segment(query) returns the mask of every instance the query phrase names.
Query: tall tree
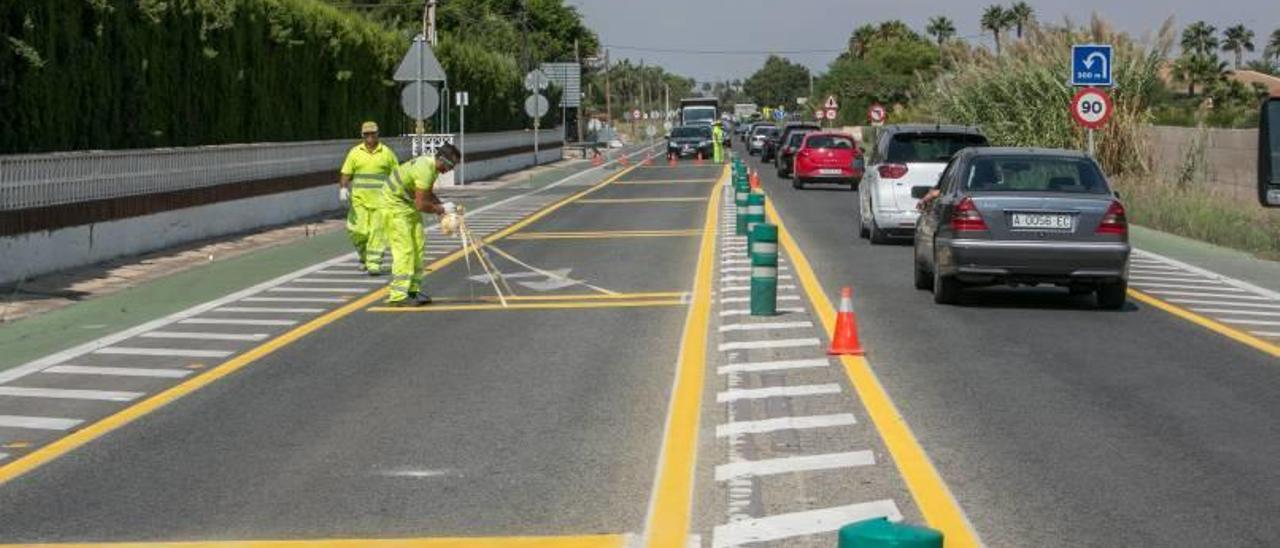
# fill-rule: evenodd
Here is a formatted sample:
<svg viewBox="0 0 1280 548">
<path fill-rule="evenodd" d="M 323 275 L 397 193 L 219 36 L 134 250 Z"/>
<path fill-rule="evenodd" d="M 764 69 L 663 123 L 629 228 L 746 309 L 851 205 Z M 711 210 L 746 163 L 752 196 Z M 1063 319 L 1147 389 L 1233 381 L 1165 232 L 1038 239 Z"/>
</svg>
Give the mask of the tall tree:
<svg viewBox="0 0 1280 548">
<path fill-rule="evenodd" d="M 1280 29 L 1275 29 L 1270 36 L 1266 50 L 1269 56 L 1280 63 Z"/>
<path fill-rule="evenodd" d="M 1030 25 L 1034 20 L 1034 9 L 1025 2 L 1020 1 L 1013 4 L 1008 12 L 1015 25 L 1017 38 L 1021 40 L 1023 36 L 1024 28 Z"/>
<path fill-rule="evenodd" d="M 808 96 L 808 89 L 810 73 L 808 68 L 772 54 L 766 61 L 763 67 L 750 76 L 744 83 L 744 93 L 760 105 L 790 105 L 797 97 Z"/>
<path fill-rule="evenodd" d="M 878 30 L 873 26 L 868 24 L 864 24 L 855 29 L 849 40 L 848 50 L 851 55 L 856 58 L 863 58 L 871 42 L 875 39 Z"/>
<path fill-rule="evenodd" d="M 1219 42 L 1216 36 L 1216 28 L 1203 21 L 1198 21 L 1186 27 L 1182 32 L 1180 44 L 1185 54 L 1213 55 L 1219 46 Z"/>
<path fill-rule="evenodd" d="M 1011 13 L 1002 6 L 998 5 L 991 5 L 985 9 L 980 20 L 981 27 L 994 33 L 993 34 L 997 57 L 1001 52 L 1001 32 L 1009 28 L 1011 21 Z"/>
<path fill-rule="evenodd" d="M 1173 68 L 1174 76 L 1188 84 L 1188 95 L 1194 95 L 1198 84 L 1202 92 L 1212 84 L 1224 78 L 1227 67 L 1226 63 L 1211 54 L 1191 53 L 1183 56 L 1174 63 Z"/>
<path fill-rule="evenodd" d="M 953 22 L 948 18 L 944 16 L 937 16 L 929 19 L 926 31 L 929 35 L 934 36 L 938 45 L 941 46 L 949 39 L 955 35 L 956 29 Z"/>
<path fill-rule="evenodd" d="M 884 41 L 900 39 L 911 39 L 919 36 L 904 22 L 896 19 L 882 22 L 876 30 L 875 39 Z"/>
<path fill-rule="evenodd" d="M 1234 68 L 1239 69 L 1243 61 L 1243 55 L 1244 51 L 1252 52 L 1255 48 L 1253 41 L 1255 36 L 1254 32 L 1241 24 L 1237 24 L 1224 30 L 1224 35 L 1225 39 L 1222 44 L 1223 51 L 1231 51 L 1234 55 Z"/>
</svg>

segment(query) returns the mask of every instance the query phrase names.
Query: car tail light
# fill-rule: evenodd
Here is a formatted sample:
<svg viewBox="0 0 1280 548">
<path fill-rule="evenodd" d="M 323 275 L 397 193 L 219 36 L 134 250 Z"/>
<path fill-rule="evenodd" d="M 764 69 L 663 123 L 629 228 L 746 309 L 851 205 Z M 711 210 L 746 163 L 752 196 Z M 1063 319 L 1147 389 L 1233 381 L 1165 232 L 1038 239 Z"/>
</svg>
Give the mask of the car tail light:
<svg viewBox="0 0 1280 548">
<path fill-rule="evenodd" d="M 896 179 L 904 177 L 908 172 L 908 167 L 904 164 L 883 164 L 878 167 L 878 171 L 881 178 L 886 179 Z"/>
<path fill-rule="evenodd" d="M 952 230 L 957 232 L 972 231 L 987 231 L 989 229 L 971 198 L 965 197 L 958 203 L 953 210 L 950 222 Z"/>
<path fill-rule="evenodd" d="M 1115 234 L 1120 235 L 1127 234 L 1127 221 L 1125 209 L 1119 201 L 1112 201 L 1103 217 L 1101 222 L 1096 231 L 1097 234 Z"/>
</svg>

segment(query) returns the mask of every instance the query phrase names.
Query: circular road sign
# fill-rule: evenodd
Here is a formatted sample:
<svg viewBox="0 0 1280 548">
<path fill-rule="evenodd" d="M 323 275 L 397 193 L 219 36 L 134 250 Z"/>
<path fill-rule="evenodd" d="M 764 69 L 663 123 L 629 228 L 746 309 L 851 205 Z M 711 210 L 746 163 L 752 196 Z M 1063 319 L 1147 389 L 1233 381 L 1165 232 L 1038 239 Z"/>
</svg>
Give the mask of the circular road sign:
<svg viewBox="0 0 1280 548">
<path fill-rule="evenodd" d="M 648 125 L 646 128 L 646 133 L 648 137 L 652 138 L 656 135 L 657 131 L 656 127 L 652 125 Z"/>
<path fill-rule="evenodd" d="M 549 103 L 546 97 L 540 94 L 533 94 L 528 97 L 525 102 L 525 113 L 532 118 L 539 118 L 545 115 L 549 109 Z"/>
<path fill-rule="evenodd" d="M 534 69 L 525 75 L 524 84 L 525 89 L 532 92 L 537 92 L 546 89 L 550 83 L 550 79 L 545 72 L 540 69 Z"/>
<path fill-rule="evenodd" d="M 402 110 L 408 117 L 416 119 L 420 115 L 424 120 L 435 114 L 440 104 L 439 94 L 435 87 L 426 82 L 412 82 L 402 90 L 401 101 Z"/>
<path fill-rule="evenodd" d="M 817 120 L 821 120 L 824 119 L 825 115 L 825 111 L 821 109 L 817 109 L 814 111 L 814 115 Z"/>
<path fill-rule="evenodd" d="M 637 120 L 641 119 L 642 114 L 640 110 L 638 109 L 632 111 L 632 118 L 633 120 Z"/>
<path fill-rule="evenodd" d="M 868 110 L 868 118 L 872 124 L 877 125 L 883 124 L 887 116 L 887 112 L 883 106 L 877 103 L 873 103 Z"/>
<path fill-rule="evenodd" d="M 1095 88 L 1085 88 L 1076 93 L 1071 104 L 1071 114 L 1078 124 L 1089 129 L 1099 129 L 1105 125 L 1112 115 L 1114 110 L 1114 105 L 1108 93 L 1101 89 Z"/>
<path fill-rule="evenodd" d="M 826 118 L 830 120 L 835 120 L 837 117 L 837 110 L 833 109 L 827 109 L 826 112 Z"/>
</svg>

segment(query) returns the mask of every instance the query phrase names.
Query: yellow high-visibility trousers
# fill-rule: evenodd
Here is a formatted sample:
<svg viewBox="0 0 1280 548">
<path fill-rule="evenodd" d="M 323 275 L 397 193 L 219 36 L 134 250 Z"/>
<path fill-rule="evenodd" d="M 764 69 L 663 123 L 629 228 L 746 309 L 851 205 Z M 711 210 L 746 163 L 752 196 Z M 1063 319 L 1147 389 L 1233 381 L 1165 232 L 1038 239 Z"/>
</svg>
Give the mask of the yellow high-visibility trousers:
<svg viewBox="0 0 1280 548">
<path fill-rule="evenodd" d="M 717 142 L 713 144 L 713 161 L 718 164 L 723 162 L 723 146 L 721 142 L 717 141 Z"/>
<path fill-rule="evenodd" d="M 347 230 L 349 238 L 356 250 L 358 258 L 370 272 L 377 273 L 381 271 L 382 257 L 387 245 L 385 233 L 387 220 L 380 199 L 359 198 L 353 195 L 347 218 Z"/>
<path fill-rule="evenodd" d="M 425 235 L 420 213 L 415 210 L 407 211 L 392 210 L 387 213 L 387 233 L 392 256 L 392 278 L 388 288 L 388 303 L 402 302 L 412 294 L 420 293 L 423 274 Z"/>
</svg>

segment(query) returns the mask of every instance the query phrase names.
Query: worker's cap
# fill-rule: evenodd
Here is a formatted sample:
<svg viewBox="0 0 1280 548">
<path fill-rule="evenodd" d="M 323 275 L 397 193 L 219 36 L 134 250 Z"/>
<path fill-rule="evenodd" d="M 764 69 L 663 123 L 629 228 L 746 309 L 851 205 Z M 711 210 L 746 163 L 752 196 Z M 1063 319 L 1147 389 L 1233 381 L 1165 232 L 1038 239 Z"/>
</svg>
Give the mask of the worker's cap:
<svg viewBox="0 0 1280 548">
<path fill-rule="evenodd" d="M 377 123 L 372 121 L 367 121 L 362 124 L 361 129 L 362 134 L 374 133 L 378 133 L 379 129 Z"/>
</svg>

